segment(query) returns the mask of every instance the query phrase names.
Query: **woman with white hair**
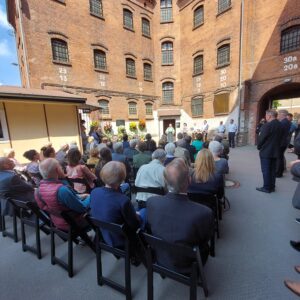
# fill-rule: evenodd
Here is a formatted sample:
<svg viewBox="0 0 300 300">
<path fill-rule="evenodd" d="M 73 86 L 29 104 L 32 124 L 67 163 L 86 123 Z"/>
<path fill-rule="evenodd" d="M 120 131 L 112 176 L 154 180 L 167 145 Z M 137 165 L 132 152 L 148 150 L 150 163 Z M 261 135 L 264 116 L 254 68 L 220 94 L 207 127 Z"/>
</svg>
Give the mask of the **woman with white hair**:
<svg viewBox="0 0 300 300">
<path fill-rule="evenodd" d="M 170 142 L 171 143 L 167 143 L 165 147 L 166 157 L 166 159 L 164 163 L 164 166 L 168 165 L 169 163 L 175 159 L 174 152 L 175 154 L 175 148 L 176 148 L 175 144 Z"/>
<path fill-rule="evenodd" d="M 209 144 L 209 149 L 213 155 L 215 163 L 215 169 L 216 173 L 218 173 L 224 175 L 229 173 L 229 169 L 228 162 L 225 158 L 219 158 L 223 151 L 223 145 L 217 141 L 211 141 Z"/>
</svg>

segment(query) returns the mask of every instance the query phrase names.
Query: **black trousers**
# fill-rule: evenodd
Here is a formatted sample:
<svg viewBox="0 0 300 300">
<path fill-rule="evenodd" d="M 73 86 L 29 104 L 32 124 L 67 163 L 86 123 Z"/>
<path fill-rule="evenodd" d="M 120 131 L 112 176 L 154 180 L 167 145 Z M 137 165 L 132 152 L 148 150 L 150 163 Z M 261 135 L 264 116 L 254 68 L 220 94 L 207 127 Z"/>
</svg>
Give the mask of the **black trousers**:
<svg viewBox="0 0 300 300">
<path fill-rule="evenodd" d="M 262 171 L 264 184 L 263 185 L 264 188 L 270 191 L 274 189 L 275 189 L 276 175 L 276 158 L 260 158 L 261 164 L 261 169 Z"/>
<path fill-rule="evenodd" d="M 230 132 L 228 133 L 229 147 L 230 147 L 234 148 L 235 146 L 235 132 Z"/>
</svg>

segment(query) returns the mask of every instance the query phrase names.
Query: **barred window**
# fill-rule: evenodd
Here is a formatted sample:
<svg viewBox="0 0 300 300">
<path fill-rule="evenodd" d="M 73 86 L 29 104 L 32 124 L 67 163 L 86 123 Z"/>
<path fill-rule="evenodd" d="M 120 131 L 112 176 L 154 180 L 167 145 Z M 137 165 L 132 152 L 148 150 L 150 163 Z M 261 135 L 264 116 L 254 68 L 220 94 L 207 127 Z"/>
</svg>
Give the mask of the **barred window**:
<svg viewBox="0 0 300 300">
<path fill-rule="evenodd" d="M 203 114 L 203 99 L 202 97 L 199 97 L 192 99 L 191 104 L 192 116 L 202 116 Z"/>
<path fill-rule="evenodd" d="M 150 37 L 150 21 L 148 19 L 144 18 L 142 18 L 142 34 L 146 36 Z"/>
<path fill-rule="evenodd" d="M 90 13 L 91 13 L 97 16 L 102 17 L 103 17 L 103 11 L 102 4 L 102 0 L 90 0 Z"/>
<path fill-rule="evenodd" d="M 166 82 L 162 84 L 162 94 L 163 92 L 162 98 L 162 102 L 165 104 L 172 104 L 174 99 L 174 84 L 171 82 Z"/>
<path fill-rule="evenodd" d="M 105 52 L 104 52 L 100 50 L 94 50 L 94 67 L 97 69 L 106 70 L 107 68 L 106 60 L 106 56 Z"/>
<path fill-rule="evenodd" d="M 161 14 L 161 22 L 168 22 L 172 21 L 173 17 L 172 16 L 172 0 L 161 0 L 160 4 Z"/>
<path fill-rule="evenodd" d="M 56 61 L 61 62 L 65 62 L 65 63 L 69 62 L 69 59 L 67 42 L 64 41 L 59 39 L 51 39 L 52 49 L 53 60 Z"/>
<path fill-rule="evenodd" d="M 127 9 L 124 9 L 123 12 L 123 23 L 124 27 L 128 28 L 129 29 L 133 30 L 133 15 L 131 11 Z"/>
<path fill-rule="evenodd" d="M 194 75 L 197 75 L 202 73 L 203 71 L 203 55 L 198 55 L 198 56 L 194 58 Z"/>
<path fill-rule="evenodd" d="M 109 102 L 105 100 L 100 100 L 99 103 L 100 109 L 100 113 L 102 113 L 104 115 L 109 115 Z"/>
<path fill-rule="evenodd" d="M 151 64 L 147 63 L 144 63 L 144 80 L 152 80 L 152 68 Z"/>
<path fill-rule="evenodd" d="M 173 64 L 173 43 L 171 42 L 165 42 L 163 43 L 162 44 L 162 65 L 169 65 Z"/>
<path fill-rule="evenodd" d="M 153 113 L 153 105 L 150 103 L 146 103 L 146 114 L 147 116 L 151 115 L 152 117 Z"/>
<path fill-rule="evenodd" d="M 201 6 L 197 8 L 194 12 L 194 28 L 200 25 L 204 22 L 204 11 L 203 6 Z"/>
<path fill-rule="evenodd" d="M 134 102 L 130 102 L 128 103 L 129 115 L 137 115 L 137 104 Z"/>
<path fill-rule="evenodd" d="M 293 26 L 283 31 L 281 35 L 281 53 L 283 53 L 300 49 L 300 26 Z"/>
<path fill-rule="evenodd" d="M 126 75 L 132 77 L 136 77 L 135 61 L 134 60 L 130 58 L 126 58 Z"/>
<path fill-rule="evenodd" d="M 220 66 L 225 65 L 230 63 L 230 47 L 229 43 L 218 48 L 217 53 L 217 65 Z"/>
<path fill-rule="evenodd" d="M 231 5 L 231 0 L 218 0 L 218 13 L 220 13 L 228 9 Z"/>
<path fill-rule="evenodd" d="M 221 114 L 225 114 L 229 113 L 229 98 L 230 94 L 228 93 L 223 93 L 225 94 L 221 94 L 215 95 L 214 102 L 214 114 L 216 115 Z"/>
</svg>

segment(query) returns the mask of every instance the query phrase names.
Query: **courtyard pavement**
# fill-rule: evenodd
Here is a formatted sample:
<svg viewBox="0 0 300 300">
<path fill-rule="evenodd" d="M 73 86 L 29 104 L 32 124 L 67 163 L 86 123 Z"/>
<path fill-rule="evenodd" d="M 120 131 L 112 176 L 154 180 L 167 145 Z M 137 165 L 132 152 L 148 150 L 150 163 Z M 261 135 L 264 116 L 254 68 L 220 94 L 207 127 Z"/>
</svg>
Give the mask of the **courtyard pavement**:
<svg viewBox="0 0 300 300">
<path fill-rule="evenodd" d="M 300 254 L 289 246 L 289 241 L 293 239 L 300 240 L 300 225 L 296 224 L 294 218 L 300 216 L 300 212 L 292 208 L 291 201 L 296 185 L 288 171 L 281 179 L 277 180 L 276 193 L 266 194 L 258 192 L 254 189 L 262 183 L 258 154 L 254 147 L 248 146 L 231 150 L 230 157 L 230 173 L 227 178 L 237 180 L 241 187 L 226 189 L 226 194 L 230 201 L 231 206 L 230 210 L 225 212 L 221 224 L 221 237 L 216 243 L 216 258 L 210 258 L 205 267 L 205 271 L 209 289 L 209 299 L 297 299 L 284 285 L 283 281 L 286 277 L 300 282 L 300 275 L 293 270 L 294 265 L 300 264 Z M 15 243 L 9 238 L 0 237 L 0 299 L 6 300 L 33 299 L 53 300 L 60 299 L 68 300 L 99 299 L 126 299 L 124 296 L 106 286 L 99 287 L 96 282 L 96 266 L 94 254 L 86 247 L 78 246 L 74 247 L 74 256 L 75 276 L 70 279 L 65 271 L 59 267 L 50 265 L 50 245 L 48 236 L 42 235 L 42 247 L 43 257 L 40 261 L 33 254 L 22 252 L 20 243 Z M 168 279 L 163 280 L 155 274 L 154 291 L 154 298 L 158 300 L 174 299 L 189 299 L 189 288 Z M 132 267 L 132 288 L 134 300 L 147 299 L 146 272 L 144 266 Z M 117 261 L 111 254 L 103 254 L 104 273 L 116 279 L 123 280 L 123 264 L 122 260 Z M 57 241 L 61 255 L 66 254 L 67 249 L 64 243 Z M 288 161 L 294 160 L 296 156 L 287 152 L 286 156 Z M 198 287 L 198 299 L 204 299 L 203 291 Z M 32 241 L 32 233 L 27 242 Z"/>
</svg>

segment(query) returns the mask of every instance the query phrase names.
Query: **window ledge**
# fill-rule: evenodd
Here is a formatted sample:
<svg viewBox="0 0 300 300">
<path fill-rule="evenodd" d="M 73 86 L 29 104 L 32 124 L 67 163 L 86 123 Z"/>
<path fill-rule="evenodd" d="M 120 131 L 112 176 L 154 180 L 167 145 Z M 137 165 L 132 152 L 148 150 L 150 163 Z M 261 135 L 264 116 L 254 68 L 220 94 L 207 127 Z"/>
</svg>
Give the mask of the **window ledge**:
<svg viewBox="0 0 300 300">
<path fill-rule="evenodd" d="M 203 117 L 203 114 L 198 114 L 200 115 L 192 115 L 192 118 L 196 118 Z"/>
<path fill-rule="evenodd" d="M 220 65 L 216 66 L 215 70 L 216 68 L 216 70 L 219 69 L 226 67 L 230 65 L 230 61 L 229 63 L 227 63 Z"/>
<path fill-rule="evenodd" d="M 214 113 L 215 116 L 222 116 L 227 115 L 230 113 L 228 112 L 224 112 L 222 113 Z"/>
<path fill-rule="evenodd" d="M 142 34 L 142 36 L 151 40 L 151 36 L 150 35 Z"/>
<path fill-rule="evenodd" d="M 10 140 L 8 139 L 2 139 L 4 138 L 0 139 L 0 144 L 6 144 L 10 142 Z"/>
<path fill-rule="evenodd" d="M 161 66 L 174 66 L 174 63 L 170 63 L 172 64 L 161 64 Z"/>
<path fill-rule="evenodd" d="M 102 20 L 105 21 L 105 18 L 102 16 L 96 14 L 92 12 L 90 12 L 90 15 L 97 18 Z"/>
<path fill-rule="evenodd" d="M 59 3 L 63 5 L 66 5 L 65 0 L 52 0 Z"/>
<path fill-rule="evenodd" d="M 102 116 L 100 112 L 100 118 L 103 120 L 111 120 L 112 119 L 110 114 L 103 115 Z"/>
<path fill-rule="evenodd" d="M 109 73 L 107 69 L 103 69 L 95 68 L 93 69 L 97 72 L 103 73 L 107 73 L 108 74 Z"/>
<path fill-rule="evenodd" d="M 134 120 L 138 119 L 138 115 L 128 115 L 128 119 L 133 120 Z"/>
<path fill-rule="evenodd" d="M 136 31 L 132 28 L 130 28 L 123 25 L 123 28 L 126 30 L 130 31 L 134 33 Z"/>
<path fill-rule="evenodd" d="M 171 103 L 162 103 L 161 106 L 171 106 L 169 105 L 173 106 L 174 104 L 174 102 L 169 102 Z"/>
<path fill-rule="evenodd" d="M 223 14 L 232 9 L 232 5 L 230 5 L 230 6 L 222 11 L 217 13 L 216 17 L 218 17 Z"/>
<path fill-rule="evenodd" d="M 204 25 L 204 22 L 202 22 L 202 23 L 196 26 L 194 26 L 192 30 L 194 31 L 195 30 L 199 28 Z"/>
<path fill-rule="evenodd" d="M 281 50 L 280 55 L 285 55 L 292 52 L 298 52 L 300 48 L 299 46 L 299 48 L 291 50 L 282 51 Z"/>
<path fill-rule="evenodd" d="M 126 73 L 126 77 L 130 79 L 134 79 L 137 80 L 137 77 L 135 76 L 131 76 L 127 74 Z"/>
<path fill-rule="evenodd" d="M 174 21 L 172 20 L 168 21 L 161 21 L 160 24 L 165 24 L 174 23 Z"/>
<path fill-rule="evenodd" d="M 55 64 L 57 64 L 66 66 L 70 66 L 71 68 L 72 64 L 69 62 L 65 62 L 54 60 L 51 61 Z"/>
<path fill-rule="evenodd" d="M 202 71 L 198 73 L 195 73 L 191 76 L 194 77 L 198 76 L 203 75 L 204 72 Z"/>
<path fill-rule="evenodd" d="M 150 116 L 151 115 L 147 116 L 146 114 L 146 120 L 154 120 L 154 117 L 152 115 Z"/>
<path fill-rule="evenodd" d="M 150 82 L 154 82 L 153 81 L 152 79 L 148 79 L 144 78 L 144 81 Z"/>
</svg>

